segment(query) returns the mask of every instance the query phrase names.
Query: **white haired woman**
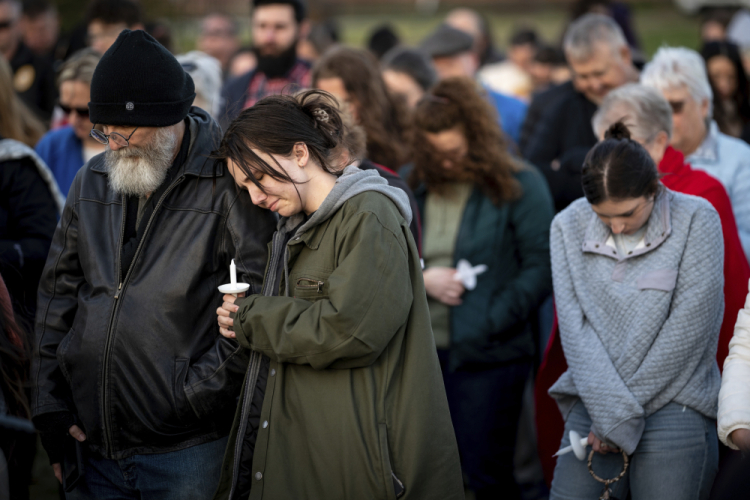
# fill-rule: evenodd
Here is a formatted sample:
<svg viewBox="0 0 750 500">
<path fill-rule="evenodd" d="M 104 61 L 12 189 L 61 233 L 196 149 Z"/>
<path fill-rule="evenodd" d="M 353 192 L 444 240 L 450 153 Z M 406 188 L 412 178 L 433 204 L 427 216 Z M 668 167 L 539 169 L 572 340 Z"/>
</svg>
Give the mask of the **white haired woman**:
<svg viewBox="0 0 750 500">
<path fill-rule="evenodd" d="M 750 146 L 743 141 L 720 132 L 716 123 L 712 118 L 712 105 L 713 95 L 703 59 L 696 51 L 682 47 L 663 47 L 657 51 L 650 63 L 646 65 L 641 76 L 642 83 L 661 92 L 671 106 L 673 127 L 670 145 L 685 155 L 687 162 L 694 168 L 705 171 L 720 180 L 726 189 L 731 201 L 745 255 L 750 259 L 750 197 L 746 195 L 750 190 Z"/>
</svg>

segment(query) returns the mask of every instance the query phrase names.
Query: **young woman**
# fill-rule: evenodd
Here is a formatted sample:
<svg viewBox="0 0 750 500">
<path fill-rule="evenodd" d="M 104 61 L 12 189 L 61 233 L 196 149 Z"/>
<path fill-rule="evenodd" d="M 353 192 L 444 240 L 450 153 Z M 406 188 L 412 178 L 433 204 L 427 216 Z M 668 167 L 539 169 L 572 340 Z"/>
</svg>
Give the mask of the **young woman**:
<svg viewBox="0 0 750 500">
<path fill-rule="evenodd" d="M 708 76 L 713 94 L 713 115 L 722 133 L 750 142 L 750 87 L 743 65 L 739 48 L 733 43 L 722 41 L 711 41 L 704 44 L 701 50 L 701 54 L 705 62 Z"/>
<path fill-rule="evenodd" d="M 341 102 L 346 104 L 356 123 L 365 129 L 367 144 L 367 158 L 375 163 L 396 171 L 409 161 L 408 136 L 409 130 L 408 111 L 404 101 L 391 95 L 380 73 L 378 62 L 373 55 L 364 50 L 346 47 L 338 47 L 329 51 L 315 63 L 312 73 L 312 87 L 332 93 Z"/>
<path fill-rule="evenodd" d="M 253 351 L 230 438 L 217 498 L 242 499 L 322 498 L 331 499 L 380 498 L 464 498 L 458 454 L 434 345 L 417 250 L 408 226 L 412 214 L 404 191 L 389 186 L 377 173 L 333 164 L 341 155 L 343 124 L 335 103 L 325 92 L 308 91 L 296 96 L 272 96 L 243 111 L 228 129 L 218 154 L 239 186 L 249 192 L 253 202 L 282 216 L 272 241 L 262 294 L 236 300 L 231 295 L 217 312 L 221 333 Z"/>
<path fill-rule="evenodd" d="M 536 170 L 519 162 L 508 153 L 493 108 L 478 91 L 476 82 L 466 78 L 451 78 L 439 82 L 418 105 L 415 111 L 414 169 L 410 177 L 423 217 L 423 256 L 425 263 L 424 277 L 434 336 L 443 368 L 443 375 L 464 470 L 477 499 L 522 498 L 513 476 L 513 460 L 524 385 L 530 372 L 535 351 L 531 325 L 539 304 L 552 292 L 549 256 L 549 229 L 553 215 L 552 200 L 544 180 Z M 461 259 L 475 266 L 486 265 L 486 271 L 476 277 L 475 288 L 456 278 Z"/>
<path fill-rule="evenodd" d="M 613 496 L 626 499 L 629 489 L 633 499 L 707 499 L 718 467 L 718 445 L 715 419 L 720 377 L 715 357 L 723 310 L 723 239 L 719 215 L 706 200 L 670 191 L 660 183 L 656 165 L 647 150 L 631 138 L 628 130 L 620 121 L 609 128 L 603 141 L 590 151 L 581 170 L 585 199 L 577 200 L 555 218 L 551 231 L 551 254 L 554 289 L 561 339 L 569 368 L 550 389 L 566 421 L 562 447 L 567 446 L 571 429 L 586 437 L 595 452 L 593 471 L 603 479 L 618 477 L 624 466 L 623 451 L 631 458 L 626 475 L 611 487 Z M 580 461 L 571 453 L 558 457 L 550 499 L 595 498 L 603 492 L 603 484 L 591 478 L 586 461 Z"/>
</svg>

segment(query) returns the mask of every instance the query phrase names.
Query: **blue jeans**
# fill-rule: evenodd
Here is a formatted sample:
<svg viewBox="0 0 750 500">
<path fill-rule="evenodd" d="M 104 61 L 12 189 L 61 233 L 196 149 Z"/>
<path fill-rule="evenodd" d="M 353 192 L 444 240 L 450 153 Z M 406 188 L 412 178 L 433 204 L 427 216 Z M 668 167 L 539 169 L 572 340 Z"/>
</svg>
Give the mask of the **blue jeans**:
<svg viewBox="0 0 750 500">
<path fill-rule="evenodd" d="M 173 452 L 144 455 L 136 455 L 120 460 L 111 460 L 88 455 L 84 459 L 85 474 L 82 480 L 72 493 L 66 493 L 66 500 L 206 500 L 212 497 L 218 485 L 223 457 L 229 437 L 225 437 L 214 441 Z"/>
<path fill-rule="evenodd" d="M 718 469 L 718 441 L 715 421 L 691 409 L 674 403 L 670 403 L 647 418 L 643 435 L 634 453 L 630 458 L 630 466 L 625 476 L 611 487 L 613 496 L 619 499 L 626 499 L 629 490 L 633 500 L 661 500 L 665 499 L 698 500 L 707 500 Z M 603 484 L 594 480 L 589 473 L 586 460 L 580 462 L 572 452 L 558 458 L 551 489 L 550 500 L 572 500 L 598 498 L 603 491 Z M 566 422 L 561 448 L 569 445 L 569 431 L 574 430 L 582 436 L 588 436 L 592 423 L 583 403 L 578 402 L 571 411 Z M 621 454 L 595 454 L 592 464 L 594 472 L 601 478 L 607 479 L 619 476 L 623 466 L 623 459 Z M 587 446 L 587 456 L 591 449 Z"/>
</svg>

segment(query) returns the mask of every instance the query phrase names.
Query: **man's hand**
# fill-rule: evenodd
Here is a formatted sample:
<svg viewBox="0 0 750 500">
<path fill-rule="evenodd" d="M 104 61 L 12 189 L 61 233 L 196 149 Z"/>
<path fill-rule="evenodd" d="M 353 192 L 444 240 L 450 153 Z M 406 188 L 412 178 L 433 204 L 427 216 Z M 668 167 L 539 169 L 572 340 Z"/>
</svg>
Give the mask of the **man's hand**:
<svg viewBox="0 0 750 500">
<path fill-rule="evenodd" d="M 446 305 L 453 306 L 457 306 L 462 303 L 461 297 L 465 290 L 463 284 L 459 281 L 455 280 L 454 277 L 457 271 L 453 268 L 441 267 L 430 267 L 423 271 L 423 275 L 426 292 L 429 296 L 437 300 Z"/>
<path fill-rule="evenodd" d="M 595 436 L 594 432 L 590 432 L 588 436 L 588 443 L 596 452 L 604 454 L 609 453 L 620 453 L 620 449 L 615 447 L 610 446 L 605 443 Z"/>
<path fill-rule="evenodd" d="M 236 313 L 240 308 L 234 304 L 237 298 L 231 294 L 227 294 L 223 296 L 224 303 L 217 310 L 218 322 L 221 335 L 227 338 L 233 339 L 237 338 L 233 330 L 233 320 L 230 316 L 231 313 Z M 241 293 L 240 296 L 244 297 L 246 293 Z"/>
<path fill-rule="evenodd" d="M 744 428 L 738 428 L 731 432 L 729 436 L 732 442 L 743 452 L 750 452 L 750 429 Z"/>
<path fill-rule="evenodd" d="M 80 442 L 84 442 L 86 439 L 86 437 L 82 430 L 76 425 L 74 425 L 69 428 L 69 433 L 72 437 Z M 62 469 L 60 463 L 54 463 L 52 465 L 55 476 L 62 485 Z"/>
</svg>

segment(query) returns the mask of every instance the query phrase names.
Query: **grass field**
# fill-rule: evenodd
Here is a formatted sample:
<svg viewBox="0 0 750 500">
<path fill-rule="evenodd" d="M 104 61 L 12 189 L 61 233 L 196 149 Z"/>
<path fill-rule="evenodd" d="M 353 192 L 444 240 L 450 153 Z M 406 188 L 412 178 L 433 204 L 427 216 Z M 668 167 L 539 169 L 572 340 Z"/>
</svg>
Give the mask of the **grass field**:
<svg viewBox="0 0 750 500">
<path fill-rule="evenodd" d="M 663 44 L 675 46 L 682 45 L 698 49 L 699 39 L 699 19 L 695 16 L 686 16 L 670 5 L 645 4 L 633 6 L 633 23 L 646 54 L 650 56 Z M 423 15 L 403 9 L 393 13 L 385 12 L 382 8 L 366 13 L 349 13 L 334 16 L 340 27 L 344 44 L 363 46 L 373 29 L 384 24 L 391 24 L 406 44 L 415 45 L 435 28 L 445 16 L 445 10 L 432 15 Z M 520 26 L 534 27 L 548 43 L 558 42 L 568 21 L 568 12 L 559 7 L 544 8 L 520 10 L 516 8 L 505 12 L 496 9 L 485 12 L 491 23 L 496 46 L 501 49 L 505 47 L 514 28 Z M 173 21 L 175 48 L 178 52 L 193 49 L 199 28 L 197 19 Z M 242 30 L 246 44 L 250 41 L 249 27 Z M 248 27 L 249 17 L 239 17 L 241 26 Z"/>
<path fill-rule="evenodd" d="M 650 56 L 663 44 L 674 45 L 682 45 L 697 49 L 699 42 L 699 25 L 698 18 L 685 16 L 672 6 L 652 6 L 646 5 L 634 8 L 634 26 L 646 53 Z M 436 27 L 443 19 L 444 13 L 432 16 L 424 16 L 416 14 L 393 14 L 343 15 L 337 17 L 343 32 L 344 43 L 360 46 L 364 45 L 373 28 L 386 23 L 392 24 L 401 38 L 408 44 L 412 45 L 416 44 Z M 568 14 L 565 10 L 551 8 L 532 12 L 487 13 L 497 46 L 503 49 L 515 27 L 522 26 L 534 27 L 550 43 L 558 41 L 561 37 L 568 20 Z"/>
</svg>

